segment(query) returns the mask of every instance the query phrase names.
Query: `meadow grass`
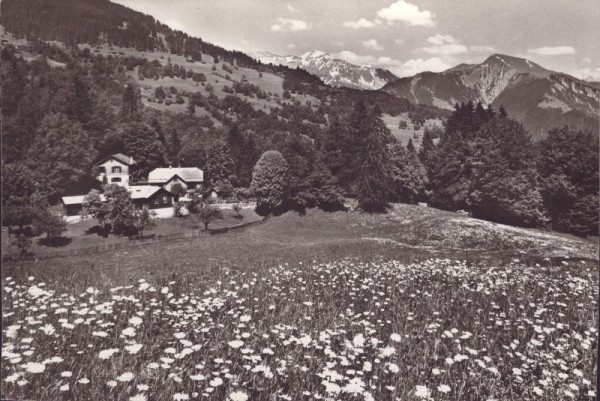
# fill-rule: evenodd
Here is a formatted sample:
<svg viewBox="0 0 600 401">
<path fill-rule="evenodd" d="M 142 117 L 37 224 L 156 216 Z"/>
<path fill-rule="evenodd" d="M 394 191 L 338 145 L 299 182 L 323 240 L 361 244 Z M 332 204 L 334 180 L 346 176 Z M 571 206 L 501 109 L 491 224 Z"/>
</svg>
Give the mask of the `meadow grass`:
<svg viewBox="0 0 600 401">
<path fill-rule="evenodd" d="M 552 258 L 533 259 L 503 243 L 508 237 L 480 232 L 490 242 L 476 241 L 464 231 L 453 232 L 456 215 L 421 208 L 400 206 L 387 216 L 311 212 L 306 216 L 286 215 L 242 232 L 178 242 L 95 259 L 72 258 L 13 266 L 3 277 L 3 331 L 2 398 L 15 399 L 60 400 L 320 400 L 595 400 L 596 376 L 598 274 L 597 261 L 574 260 L 577 253 L 586 254 L 592 244 L 566 237 L 557 237 L 554 249 L 544 241 L 548 254 L 565 245 L 581 247 L 558 263 Z M 450 238 L 441 239 L 426 229 L 433 226 Z M 525 231 L 532 239 L 545 233 Z M 515 231 L 509 237 L 523 245 Z M 458 246 L 473 251 L 458 252 Z"/>
</svg>

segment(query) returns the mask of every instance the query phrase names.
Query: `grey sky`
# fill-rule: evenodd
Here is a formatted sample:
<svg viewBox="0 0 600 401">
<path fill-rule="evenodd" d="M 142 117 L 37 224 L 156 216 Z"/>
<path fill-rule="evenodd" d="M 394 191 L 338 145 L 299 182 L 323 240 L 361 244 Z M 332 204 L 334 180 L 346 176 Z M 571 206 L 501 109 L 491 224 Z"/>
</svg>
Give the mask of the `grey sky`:
<svg viewBox="0 0 600 401">
<path fill-rule="evenodd" d="M 439 71 L 462 62 L 480 62 L 494 52 L 529 58 L 547 68 L 572 74 L 578 77 L 600 79 L 600 9 L 600 0 L 373 0 L 369 1 L 303 0 L 112 0 L 137 10 L 149 14 L 175 28 L 226 48 L 247 51 L 264 50 L 279 54 L 300 54 L 315 49 L 328 52 L 354 63 L 385 67 L 399 75 L 410 75 L 423 70 Z"/>
</svg>

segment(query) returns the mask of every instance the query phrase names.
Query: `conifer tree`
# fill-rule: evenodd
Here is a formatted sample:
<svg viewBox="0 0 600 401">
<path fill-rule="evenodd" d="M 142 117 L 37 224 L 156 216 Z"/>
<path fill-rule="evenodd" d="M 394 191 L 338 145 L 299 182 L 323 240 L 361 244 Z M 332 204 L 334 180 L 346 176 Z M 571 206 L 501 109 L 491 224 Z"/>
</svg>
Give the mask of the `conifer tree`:
<svg viewBox="0 0 600 401">
<path fill-rule="evenodd" d="M 130 121 L 139 119 L 138 101 L 139 101 L 137 92 L 135 87 L 131 84 L 127 84 L 124 89 L 122 97 L 121 118 L 124 121 Z"/>
<path fill-rule="evenodd" d="M 381 119 L 381 110 L 376 106 L 368 119 L 368 123 L 366 131 L 366 135 L 362 143 L 362 147 L 357 180 L 357 195 L 359 207 L 366 212 L 373 213 L 378 213 L 385 212 L 389 206 L 390 192 L 389 187 L 391 182 L 390 178 L 390 165 L 387 147 L 391 137 L 390 132 Z"/>
</svg>

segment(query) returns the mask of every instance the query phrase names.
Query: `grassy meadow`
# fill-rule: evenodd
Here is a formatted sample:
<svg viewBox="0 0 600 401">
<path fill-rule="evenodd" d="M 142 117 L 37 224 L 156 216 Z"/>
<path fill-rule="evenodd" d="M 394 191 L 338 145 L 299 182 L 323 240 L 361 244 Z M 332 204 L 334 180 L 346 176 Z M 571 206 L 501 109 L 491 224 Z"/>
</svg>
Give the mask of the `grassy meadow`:
<svg viewBox="0 0 600 401">
<path fill-rule="evenodd" d="M 160 244 L 117 253 L 6 264 L 3 277 L 3 332 L 2 397 L 12 399 L 67 400 L 363 400 L 595 400 L 598 290 L 597 243 L 568 236 L 503 226 L 418 206 L 396 205 L 390 214 L 382 216 L 310 211 L 303 217 L 289 213 L 243 231 Z"/>
</svg>

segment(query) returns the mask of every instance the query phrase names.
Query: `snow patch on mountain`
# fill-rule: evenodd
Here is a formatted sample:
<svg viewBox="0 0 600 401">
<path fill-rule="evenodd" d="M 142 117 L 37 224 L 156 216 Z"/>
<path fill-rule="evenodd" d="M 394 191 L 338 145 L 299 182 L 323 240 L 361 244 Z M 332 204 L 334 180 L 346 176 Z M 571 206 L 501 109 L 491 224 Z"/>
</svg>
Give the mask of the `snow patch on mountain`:
<svg viewBox="0 0 600 401">
<path fill-rule="evenodd" d="M 319 77 L 327 85 L 353 88 L 357 89 L 376 90 L 381 88 L 391 80 L 379 76 L 377 69 L 369 67 L 356 65 L 340 59 L 328 53 L 317 50 L 312 50 L 299 56 L 291 55 L 282 56 L 266 51 L 250 53 L 249 55 L 258 60 L 264 64 L 283 65 L 292 68 L 299 67 Z"/>
</svg>

